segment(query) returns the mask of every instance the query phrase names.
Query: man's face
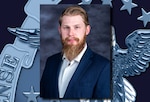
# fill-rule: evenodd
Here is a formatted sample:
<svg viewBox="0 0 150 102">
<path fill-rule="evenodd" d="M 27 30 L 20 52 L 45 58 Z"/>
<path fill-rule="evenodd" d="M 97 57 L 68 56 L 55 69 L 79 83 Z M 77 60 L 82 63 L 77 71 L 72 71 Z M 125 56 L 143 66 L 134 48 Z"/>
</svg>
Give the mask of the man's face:
<svg viewBox="0 0 150 102">
<path fill-rule="evenodd" d="M 90 27 L 89 25 L 87 26 L 84 24 L 83 19 L 80 15 L 75 15 L 77 16 L 63 16 L 62 19 L 62 23 L 60 27 L 59 26 L 59 31 L 61 35 L 62 40 L 65 41 L 66 44 L 68 45 L 72 45 L 74 46 L 79 44 L 84 39 L 86 35 L 88 35 L 90 31 Z"/>
</svg>

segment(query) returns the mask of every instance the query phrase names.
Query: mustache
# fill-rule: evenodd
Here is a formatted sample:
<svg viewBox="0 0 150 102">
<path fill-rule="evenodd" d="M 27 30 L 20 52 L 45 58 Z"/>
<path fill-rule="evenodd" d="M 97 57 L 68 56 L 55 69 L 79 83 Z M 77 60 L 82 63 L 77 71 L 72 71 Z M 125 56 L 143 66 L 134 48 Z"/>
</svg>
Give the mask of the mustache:
<svg viewBox="0 0 150 102">
<path fill-rule="evenodd" d="M 68 41 L 72 39 L 76 41 L 79 41 L 79 38 L 73 37 L 68 37 L 64 39 L 66 40 L 64 41 Z"/>
</svg>

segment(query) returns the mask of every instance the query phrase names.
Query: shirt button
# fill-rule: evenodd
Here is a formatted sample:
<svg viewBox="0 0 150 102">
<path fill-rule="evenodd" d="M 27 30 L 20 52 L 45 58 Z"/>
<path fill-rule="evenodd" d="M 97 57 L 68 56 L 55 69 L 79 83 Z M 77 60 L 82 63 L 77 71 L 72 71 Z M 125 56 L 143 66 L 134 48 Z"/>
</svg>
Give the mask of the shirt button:
<svg viewBox="0 0 150 102">
<path fill-rule="evenodd" d="M 69 67 L 71 63 L 69 63 L 68 65 Z"/>
</svg>

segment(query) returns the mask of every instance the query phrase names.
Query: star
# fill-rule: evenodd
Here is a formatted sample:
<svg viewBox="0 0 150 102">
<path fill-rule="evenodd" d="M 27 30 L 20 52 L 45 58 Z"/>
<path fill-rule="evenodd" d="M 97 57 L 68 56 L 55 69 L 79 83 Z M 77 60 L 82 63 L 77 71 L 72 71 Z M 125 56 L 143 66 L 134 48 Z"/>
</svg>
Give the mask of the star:
<svg viewBox="0 0 150 102">
<path fill-rule="evenodd" d="M 101 0 L 103 5 L 110 5 L 112 8 L 112 2 L 111 4 L 112 0 Z"/>
<path fill-rule="evenodd" d="M 92 0 L 82 0 L 82 2 L 77 4 L 80 4 L 78 5 L 87 4 L 91 4 Z"/>
<path fill-rule="evenodd" d="M 150 23 L 150 12 L 147 13 L 142 7 L 142 16 L 141 16 L 136 19 L 143 21 L 144 25 L 144 28 L 146 26 L 149 21 Z"/>
<path fill-rule="evenodd" d="M 40 93 L 38 92 L 34 92 L 33 86 L 31 86 L 30 92 L 23 92 L 23 93 L 27 98 L 28 96 L 28 98 L 27 102 L 37 102 L 36 96 L 37 97 L 38 97 Z"/>
<path fill-rule="evenodd" d="M 133 3 L 132 4 L 132 0 L 122 0 L 123 4 L 124 4 L 121 8 L 120 10 L 127 10 L 130 15 L 131 13 L 132 8 L 137 7 L 137 4 Z"/>
</svg>

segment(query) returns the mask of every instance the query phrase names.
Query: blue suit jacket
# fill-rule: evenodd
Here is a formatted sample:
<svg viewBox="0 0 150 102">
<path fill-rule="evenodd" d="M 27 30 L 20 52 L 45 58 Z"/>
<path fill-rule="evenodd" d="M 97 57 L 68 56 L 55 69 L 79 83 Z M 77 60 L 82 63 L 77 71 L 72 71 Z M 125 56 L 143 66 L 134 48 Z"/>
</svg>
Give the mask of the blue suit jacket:
<svg viewBox="0 0 150 102">
<path fill-rule="evenodd" d="M 107 98 L 111 98 L 111 75 L 110 70 L 111 72 L 110 65 L 110 61 L 105 58 L 95 53 L 88 48 L 87 48 L 74 74 L 69 83 L 64 96 L 65 99 L 86 98 L 90 98 L 88 99 L 94 98 L 98 99 Z M 58 78 L 60 69 L 62 62 L 62 55 L 63 54 L 59 53 L 48 58 L 46 64 L 45 69 L 42 76 L 40 84 L 40 96 L 46 99 L 55 99 L 59 98 L 58 85 Z"/>
</svg>

